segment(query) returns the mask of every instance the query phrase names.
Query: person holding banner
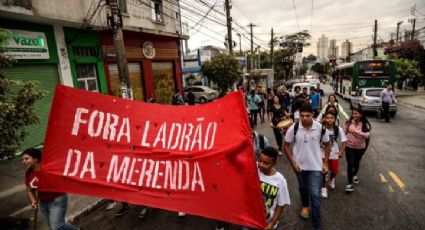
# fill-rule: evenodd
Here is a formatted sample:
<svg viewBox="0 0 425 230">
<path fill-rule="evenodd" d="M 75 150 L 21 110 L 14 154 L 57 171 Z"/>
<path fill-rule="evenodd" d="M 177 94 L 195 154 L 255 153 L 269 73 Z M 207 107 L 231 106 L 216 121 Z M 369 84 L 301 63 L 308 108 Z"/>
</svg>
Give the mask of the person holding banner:
<svg viewBox="0 0 425 230">
<path fill-rule="evenodd" d="M 304 219 L 308 219 L 311 206 L 312 221 L 314 229 L 323 229 L 321 219 L 321 198 L 320 196 L 322 184 L 323 174 L 328 172 L 328 162 L 331 149 L 329 135 L 319 122 L 313 120 L 313 109 L 309 103 L 304 103 L 300 109 L 300 121 L 292 125 L 288 130 L 285 136 L 285 143 L 284 145 L 285 153 L 297 177 L 302 206 L 300 216 Z M 324 160 L 322 160 L 321 146 L 322 142 L 325 146 Z M 291 143 L 294 143 L 292 150 Z"/>
<path fill-rule="evenodd" d="M 23 164 L 27 169 L 25 176 L 25 183 L 27 190 L 27 195 L 32 207 L 37 211 L 38 207 L 38 201 L 40 201 L 40 206 L 41 212 L 47 223 L 49 229 L 54 230 L 60 229 L 65 230 L 77 230 L 80 229 L 66 222 L 65 217 L 67 206 L 68 197 L 66 193 L 48 192 L 38 191 L 40 173 L 41 151 L 37 149 L 32 148 L 24 151 L 21 156 L 21 160 Z"/>
</svg>

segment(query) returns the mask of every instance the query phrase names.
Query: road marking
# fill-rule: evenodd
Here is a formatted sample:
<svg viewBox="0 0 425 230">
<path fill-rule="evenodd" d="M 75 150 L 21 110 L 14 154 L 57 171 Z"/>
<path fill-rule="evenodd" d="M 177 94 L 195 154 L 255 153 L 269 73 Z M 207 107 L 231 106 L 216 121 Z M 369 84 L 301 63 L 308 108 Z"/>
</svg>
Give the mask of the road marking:
<svg viewBox="0 0 425 230">
<path fill-rule="evenodd" d="M 394 192 L 394 191 L 391 185 L 388 185 L 389 191 L 390 192 Z"/>
<path fill-rule="evenodd" d="M 388 182 L 382 173 L 379 173 L 381 182 L 386 183 Z"/>
<path fill-rule="evenodd" d="M 7 197 L 15 194 L 21 192 L 25 191 L 25 187 L 22 183 L 21 185 L 18 185 L 7 190 L 6 191 L 0 192 L 0 199 L 3 199 Z"/>
<path fill-rule="evenodd" d="M 33 209 L 31 205 L 28 205 L 23 208 L 14 212 L 15 213 L 10 214 L 11 217 L 15 217 L 25 212 Z"/>
<path fill-rule="evenodd" d="M 390 171 L 389 170 L 389 174 L 390 176 L 400 188 L 405 194 L 407 194 L 405 185 L 402 181 L 394 172 Z"/>
</svg>

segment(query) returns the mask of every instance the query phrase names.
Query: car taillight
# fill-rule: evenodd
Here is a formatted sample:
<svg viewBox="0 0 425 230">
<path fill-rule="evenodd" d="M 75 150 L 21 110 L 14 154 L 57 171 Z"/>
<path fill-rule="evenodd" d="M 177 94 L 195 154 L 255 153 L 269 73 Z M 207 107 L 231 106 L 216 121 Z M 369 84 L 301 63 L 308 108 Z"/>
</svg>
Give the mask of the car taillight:
<svg viewBox="0 0 425 230">
<path fill-rule="evenodd" d="M 368 99 L 365 97 L 364 96 L 363 101 L 364 103 L 368 103 Z"/>
</svg>

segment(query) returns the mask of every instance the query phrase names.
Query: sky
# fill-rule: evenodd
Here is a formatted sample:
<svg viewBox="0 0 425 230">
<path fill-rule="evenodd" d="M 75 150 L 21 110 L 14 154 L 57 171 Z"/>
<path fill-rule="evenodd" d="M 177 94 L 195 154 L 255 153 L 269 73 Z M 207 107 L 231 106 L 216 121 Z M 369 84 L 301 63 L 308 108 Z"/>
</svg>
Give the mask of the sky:
<svg viewBox="0 0 425 230">
<path fill-rule="evenodd" d="M 416 17 L 416 30 L 425 27 L 425 0 L 419 0 L 299 0 L 231 0 L 232 4 L 231 14 L 234 21 L 231 26 L 238 32 L 232 32 L 233 40 L 237 42 L 237 50 L 239 50 L 239 38 L 236 33 L 241 33 L 242 50 L 248 50 L 250 46 L 248 25 L 252 23 L 256 25 L 253 29 L 255 46 L 260 46 L 262 50 L 269 49 L 267 44 L 270 40 L 272 27 L 276 36 L 278 37 L 304 30 L 310 30 L 312 35 L 311 46 L 304 49 L 303 55 L 312 54 L 316 55 L 318 38 L 323 34 L 330 39 L 336 39 L 341 51 L 341 43 L 347 39 L 353 43 L 353 52 L 373 44 L 372 34 L 373 36 L 374 19 L 378 20 L 378 40 L 389 41 L 391 32 L 396 32 L 397 22 L 403 21 L 400 27 L 401 32 L 412 29 L 412 24 L 407 20 Z M 182 12 L 182 21 L 189 24 L 189 48 L 194 49 L 206 45 L 212 45 L 224 48 L 224 38 L 227 33 L 225 25 L 224 0 L 181 0 Z M 416 3 L 415 13 L 416 16 L 412 15 L 412 9 Z M 425 36 L 423 28 L 421 36 Z M 210 8 L 207 6 L 215 6 Z"/>
</svg>

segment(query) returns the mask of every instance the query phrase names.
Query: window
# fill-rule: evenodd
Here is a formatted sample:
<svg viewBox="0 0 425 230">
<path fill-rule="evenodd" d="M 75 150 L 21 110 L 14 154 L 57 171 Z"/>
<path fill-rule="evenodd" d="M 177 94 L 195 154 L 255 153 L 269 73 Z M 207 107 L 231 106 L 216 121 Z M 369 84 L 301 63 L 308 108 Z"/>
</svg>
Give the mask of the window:
<svg viewBox="0 0 425 230">
<path fill-rule="evenodd" d="M 92 47 L 74 47 L 73 50 L 74 56 L 85 57 L 96 57 L 97 55 L 96 49 Z"/>
<path fill-rule="evenodd" d="M 152 17 L 152 21 L 160 23 L 164 23 L 163 16 L 163 11 L 162 0 L 152 0 L 151 3 Z"/>
<path fill-rule="evenodd" d="M 99 92 L 98 82 L 97 77 L 96 64 L 76 64 L 77 74 L 78 88 L 86 90 L 95 92 Z"/>
<path fill-rule="evenodd" d="M 174 67 L 173 62 L 152 62 L 152 69 L 154 81 L 155 98 L 157 103 L 164 104 L 171 104 L 172 97 L 175 93 L 175 82 Z"/>
<path fill-rule="evenodd" d="M 123 13 L 128 13 L 127 9 L 127 5 L 126 0 L 118 0 L 118 6 L 122 14 Z"/>
<path fill-rule="evenodd" d="M 373 89 L 375 90 L 367 90 L 366 92 L 366 96 L 379 97 L 380 97 L 382 90 L 383 89 L 375 89 L 377 90 Z"/>
<path fill-rule="evenodd" d="M 136 62 L 134 63 L 128 63 L 129 75 L 132 86 L 134 99 L 140 101 L 144 101 L 144 87 L 142 77 L 142 73 L 140 65 L 141 64 Z M 121 97 L 121 91 L 118 68 L 116 64 L 109 64 L 108 69 L 109 67 L 109 74 L 110 78 L 109 81 L 112 95 L 119 97 Z"/>
</svg>

